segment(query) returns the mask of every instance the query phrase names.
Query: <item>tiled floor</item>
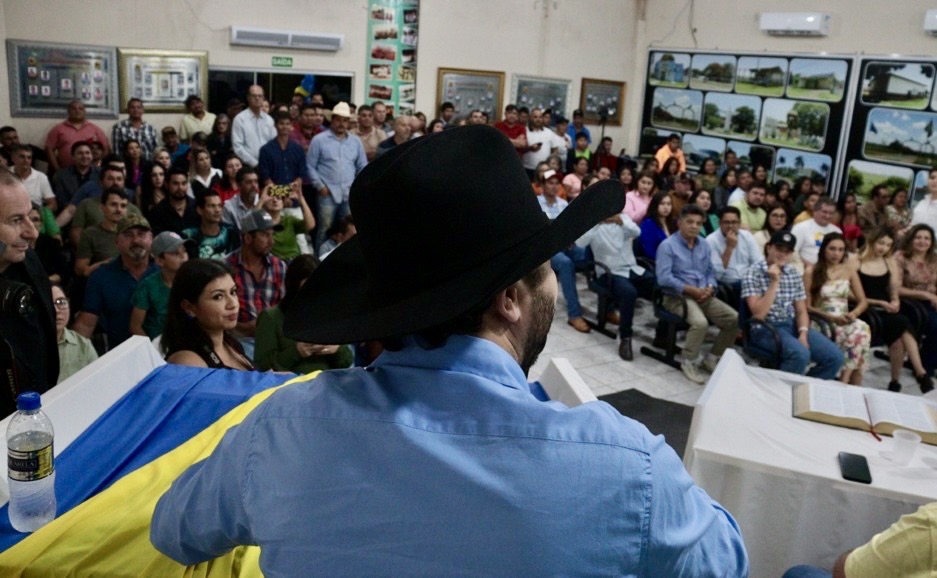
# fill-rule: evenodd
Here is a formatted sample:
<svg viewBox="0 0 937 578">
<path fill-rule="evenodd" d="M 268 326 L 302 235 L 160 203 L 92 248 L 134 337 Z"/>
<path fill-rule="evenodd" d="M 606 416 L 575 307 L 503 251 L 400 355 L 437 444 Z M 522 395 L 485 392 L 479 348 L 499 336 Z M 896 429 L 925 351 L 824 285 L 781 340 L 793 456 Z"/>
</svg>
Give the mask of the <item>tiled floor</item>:
<svg viewBox="0 0 937 578">
<path fill-rule="evenodd" d="M 640 299 L 635 317 L 633 343 L 634 359 L 631 363 L 621 360 L 617 353 L 618 341 L 593 331 L 588 334 L 579 333 L 568 325 L 564 300 L 560 294 L 555 316 L 545 349 L 529 374 L 531 380 L 536 380 L 551 357 L 566 357 L 597 396 L 635 388 L 651 396 L 693 406 L 705 387 L 688 381 L 681 372 L 641 354 L 639 350 L 642 345 L 649 345 L 654 336 L 655 320 L 651 304 Z M 866 387 L 885 388 L 890 378 L 888 362 L 872 357 L 871 370 L 866 373 L 864 383 Z M 906 370 L 901 377 L 905 393 L 920 395 L 920 391 L 910 372 Z M 594 295 L 580 284 L 580 297 L 583 307 L 591 314 L 595 307 Z M 711 345 L 707 340 L 704 351 Z"/>
</svg>

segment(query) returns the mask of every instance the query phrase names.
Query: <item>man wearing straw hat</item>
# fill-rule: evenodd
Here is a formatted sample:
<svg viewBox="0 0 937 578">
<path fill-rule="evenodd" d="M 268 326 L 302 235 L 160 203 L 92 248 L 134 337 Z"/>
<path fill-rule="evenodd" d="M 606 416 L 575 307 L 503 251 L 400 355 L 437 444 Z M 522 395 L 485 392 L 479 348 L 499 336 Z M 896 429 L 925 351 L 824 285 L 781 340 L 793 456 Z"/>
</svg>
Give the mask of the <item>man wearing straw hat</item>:
<svg viewBox="0 0 937 578">
<path fill-rule="evenodd" d="M 386 349 L 371 366 L 329 372 L 278 391 L 228 433 L 211 456 L 187 470 L 157 504 L 150 536 L 156 548 L 184 564 L 210 559 L 240 544 L 259 544 L 261 568 L 266 575 L 519 575 L 747 576 L 747 555 L 733 518 L 694 484 L 671 447 L 601 401 L 572 408 L 534 396 L 525 375 L 545 345 L 558 290 L 548 259 L 602 219 L 622 210 L 621 186 L 608 180 L 586 190 L 551 222 L 541 210 L 510 140 L 491 126 L 472 126 L 444 131 L 397 146 L 362 170 L 351 189 L 351 205 L 359 234 L 339 246 L 302 287 L 283 329 L 288 338 L 315 343 L 344 343 L 379 339 Z"/>
</svg>

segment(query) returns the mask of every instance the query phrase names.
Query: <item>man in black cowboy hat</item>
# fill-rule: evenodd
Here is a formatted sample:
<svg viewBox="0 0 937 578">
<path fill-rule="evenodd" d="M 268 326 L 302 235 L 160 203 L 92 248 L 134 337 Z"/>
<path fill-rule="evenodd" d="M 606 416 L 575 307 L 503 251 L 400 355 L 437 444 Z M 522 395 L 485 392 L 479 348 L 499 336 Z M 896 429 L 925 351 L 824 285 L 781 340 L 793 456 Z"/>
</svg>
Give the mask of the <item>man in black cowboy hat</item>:
<svg viewBox="0 0 937 578">
<path fill-rule="evenodd" d="M 601 402 L 571 408 L 534 398 L 525 374 L 545 344 L 558 290 L 547 259 L 602 219 L 622 209 L 621 185 L 609 182 L 587 189 L 552 222 L 542 213 L 510 140 L 491 126 L 473 126 L 449 130 L 399 145 L 363 169 L 352 187 L 351 204 L 359 234 L 339 246 L 306 282 L 283 329 L 287 336 L 302 342 L 343 343 L 380 338 L 386 351 L 370 366 L 330 372 L 278 391 L 228 434 L 213 455 L 184 472 L 157 505 L 151 529 L 151 541 L 163 552 L 186 565 L 211 558 L 241 543 L 261 547 L 261 569 L 268 575 L 645 575 L 746 576 L 747 558 L 738 529 L 730 515 L 693 484 L 675 453 L 662 440 Z"/>
</svg>

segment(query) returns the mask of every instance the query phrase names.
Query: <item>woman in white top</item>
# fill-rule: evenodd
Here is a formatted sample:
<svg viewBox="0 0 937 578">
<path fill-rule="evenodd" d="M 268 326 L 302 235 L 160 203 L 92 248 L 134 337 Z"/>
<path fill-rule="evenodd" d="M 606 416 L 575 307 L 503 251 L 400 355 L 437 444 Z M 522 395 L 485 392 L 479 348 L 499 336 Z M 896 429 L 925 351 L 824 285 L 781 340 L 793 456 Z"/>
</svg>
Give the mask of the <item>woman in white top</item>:
<svg viewBox="0 0 937 578">
<path fill-rule="evenodd" d="M 215 183 L 221 181 L 222 175 L 222 171 L 211 166 L 211 155 L 207 149 L 199 148 L 194 148 L 191 153 L 190 162 L 188 195 L 194 198 L 208 190 L 210 190 Z"/>
</svg>

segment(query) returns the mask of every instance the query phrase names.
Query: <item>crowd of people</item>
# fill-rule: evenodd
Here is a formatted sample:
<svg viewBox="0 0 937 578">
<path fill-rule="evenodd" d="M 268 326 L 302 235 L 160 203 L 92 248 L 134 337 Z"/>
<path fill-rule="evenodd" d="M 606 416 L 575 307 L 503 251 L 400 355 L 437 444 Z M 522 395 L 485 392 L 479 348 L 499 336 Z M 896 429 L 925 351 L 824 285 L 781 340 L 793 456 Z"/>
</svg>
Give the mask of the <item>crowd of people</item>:
<svg viewBox="0 0 937 578">
<path fill-rule="evenodd" d="M 342 101 L 329 110 L 319 94 L 270 105 L 260 85 L 248 88 L 246 106 L 234 101 L 224 112 L 210 113 L 199 96 L 189 96 L 181 123 L 158 130 L 144 120 L 144 104 L 137 98 L 126 103 L 127 118 L 114 125 L 110 139 L 86 117 L 81 101 L 70 103 L 65 120 L 50 129 L 44 148 L 19 143 L 15 127 L 0 128 L 0 159 L 28 192 L 38 236 L 33 244 L 49 277 L 70 305 L 69 333 L 58 333 L 64 357 L 67 344 L 93 338 L 100 353 L 134 334 L 160 337 L 170 360 L 199 365 L 285 370 L 348 366 L 351 350 L 340 345 L 292 343 L 276 330 L 290 301 L 290 265 L 298 268 L 293 280 L 309 275 L 319 261 L 355 233 L 348 192 L 357 174 L 370 162 L 407 141 L 457 126 L 492 123 L 482 110 L 461 115 L 447 102 L 430 123 L 422 113 L 392 118 L 382 102 L 357 107 Z M 803 373 L 812 362 L 812 373 L 861 385 L 873 343 L 887 345 L 892 367 L 891 390 L 900 390 L 900 371 L 907 358 L 922 389 L 929 390 L 937 361 L 937 269 L 933 228 L 937 223 L 937 171 L 930 175 L 931 196 L 911 208 L 908 191 L 875 186 L 869 202 L 859 205 L 852 191 L 830 200 L 822 178 L 769 181 L 765 165 L 746 166 L 730 149 L 723 159 L 708 158 L 691 174 L 677 134 L 642 162 L 614 152 L 612 139 L 603 135 L 595 146 L 580 109 L 569 120 L 550 111 L 508 105 L 494 127 L 506 135 L 522 163 L 545 214 L 552 220 L 592 182 L 617 178 L 625 195 L 625 209 L 550 259 L 564 296 L 569 324 L 578 331 L 589 332 L 577 295 L 576 271 L 592 257 L 608 265 L 617 305 L 607 320 L 619 326 L 619 356 L 631 361 L 635 301 L 661 288 L 667 308 L 687 307 L 689 329 L 682 368 L 695 383 L 734 340 L 740 306 L 788 334 L 781 368 Z M 188 341 L 200 293 L 174 302 L 173 288 L 180 279 L 192 291 L 187 275 L 205 270 L 211 260 L 227 268 L 237 299 L 235 312 L 221 312 L 204 329 L 199 347 Z M 710 321 L 722 329 L 707 357 L 700 349 Z M 212 327 L 228 316 L 235 318 L 222 340 Z M 778 282 L 780 289 L 771 304 L 758 300 Z M 70 361 L 58 377 L 63 380 L 81 365 Z M 187 332 L 182 342 L 165 331 Z"/>
</svg>

